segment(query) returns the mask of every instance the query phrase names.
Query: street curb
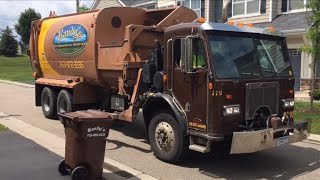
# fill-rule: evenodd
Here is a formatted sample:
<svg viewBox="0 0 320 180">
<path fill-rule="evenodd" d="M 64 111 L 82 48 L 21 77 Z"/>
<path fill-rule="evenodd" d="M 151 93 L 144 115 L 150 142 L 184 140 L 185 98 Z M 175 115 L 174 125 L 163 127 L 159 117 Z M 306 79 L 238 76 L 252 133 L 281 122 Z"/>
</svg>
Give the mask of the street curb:
<svg viewBox="0 0 320 180">
<path fill-rule="evenodd" d="M 8 128 L 13 131 L 31 140 L 49 150 L 62 157 L 66 156 L 65 155 L 65 139 L 57 136 L 37 127 L 34 126 L 26 122 L 10 116 L 4 113 L 0 112 L 0 123 Z M 105 157 L 104 159 L 104 163 L 110 165 L 115 168 L 108 169 L 104 168 L 103 170 L 104 174 L 103 177 L 107 179 L 113 180 L 124 179 L 130 179 L 153 180 L 158 180 L 151 176 L 121 163 L 109 158 Z M 128 177 L 124 177 L 118 174 L 120 174 L 124 172 L 130 176 Z M 56 165 L 58 166 L 59 161 Z"/>
<path fill-rule="evenodd" d="M 35 86 L 36 85 L 32 85 L 24 83 L 17 82 L 5 80 L 0 79 L 0 82 L 8 84 L 11 84 L 24 87 L 30 88 L 34 88 Z"/>
<path fill-rule="evenodd" d="M 320 135 L 312 134 L 311 133 L 307 140 L 310 141 L 320 143 Z"/>
</svg>

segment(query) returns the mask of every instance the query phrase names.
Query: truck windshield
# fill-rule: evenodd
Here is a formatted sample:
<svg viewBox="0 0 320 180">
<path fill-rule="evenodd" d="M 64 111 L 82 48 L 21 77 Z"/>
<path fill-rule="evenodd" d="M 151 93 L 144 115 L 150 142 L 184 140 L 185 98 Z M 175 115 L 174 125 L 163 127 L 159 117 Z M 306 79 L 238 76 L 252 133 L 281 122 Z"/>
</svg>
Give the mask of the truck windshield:
<svg viewBox="0 0 320 180">
<path fill-rule="evenodd" d="M 283 77 L 292 76 L 292 71 L 288 57 L 284 53 L 284 41 L 280 38 L 261 38 L 261 36 L 254 37 L 253 35 L 249 36 L 229 35 L 221 35 L 211 34 L 209 36 L 210 46 L 213 58 L 213 62 L 215 67 L 215 71 L 218 78 L 250 78 L 273 77 Z"/>
</svg>

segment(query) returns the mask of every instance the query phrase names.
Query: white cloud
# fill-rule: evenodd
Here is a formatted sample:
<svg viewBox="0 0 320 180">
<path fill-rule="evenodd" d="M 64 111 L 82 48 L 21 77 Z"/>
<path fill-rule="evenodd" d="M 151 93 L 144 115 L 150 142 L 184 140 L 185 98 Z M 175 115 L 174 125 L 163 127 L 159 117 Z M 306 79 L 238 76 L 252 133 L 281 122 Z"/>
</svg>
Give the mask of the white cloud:
<svg viewBox="0 0 320 180">
<path fill-rule="evenodd" d="M 49 15 L 50 11 L 55 11 L 57 15 L 62 15 L 66 14 L 75 13 L 76 11 L 76 0 L 0 0 L 0 29 L 2 29 L 8 26 L 12 29 L 17 22 L 20 14 L 20 13 L 29 8 L 34 8 L 36 12 L 39 12 L 43 18 L 47 17 Z M 86 4 L 85 5 L 90 8 L 92 3 L 93 3 L 93 0 L 81 0 L 80 5 Z M 16 32 L 15 35 L 17 35 Z"/>
</svg>

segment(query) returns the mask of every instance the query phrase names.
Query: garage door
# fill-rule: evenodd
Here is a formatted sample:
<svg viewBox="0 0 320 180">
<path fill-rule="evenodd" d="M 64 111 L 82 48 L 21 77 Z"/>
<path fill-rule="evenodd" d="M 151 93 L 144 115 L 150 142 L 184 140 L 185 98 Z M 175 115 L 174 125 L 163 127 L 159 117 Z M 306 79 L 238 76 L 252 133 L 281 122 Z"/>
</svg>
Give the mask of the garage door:
<svg viewBox="0 0 320 180">
<path fill-rule="evenodd" d="M 294 87 L 295 91 L 300 91 L 301 81 L 301 51 L 300 51 L 297 49 L 290 49 L 289 51 L 289 55 L 292 65 L 292 67 L 295 79 L 295 85 Z"/>
</svg>

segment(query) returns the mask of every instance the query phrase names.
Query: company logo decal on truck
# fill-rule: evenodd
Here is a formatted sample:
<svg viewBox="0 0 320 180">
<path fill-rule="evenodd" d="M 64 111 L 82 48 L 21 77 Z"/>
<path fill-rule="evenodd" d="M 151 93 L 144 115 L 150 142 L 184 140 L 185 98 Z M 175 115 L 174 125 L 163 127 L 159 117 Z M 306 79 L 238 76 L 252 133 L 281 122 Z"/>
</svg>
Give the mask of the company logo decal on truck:
<svg viewBox="0 0 320 180">
<path fill-rule="evenodd" d="M 81 53 L 86 45 L 88 40 L 87 33 L 87 31 L 84 26 L 83 26 L 79 24 L 72 24 L 64 27 L 59 30 L 54 36 L 54 38 L 53 43 L 55 48 L 60 54 L 65 55 L 71 55 L 75 56 Z"/>
</svg>

